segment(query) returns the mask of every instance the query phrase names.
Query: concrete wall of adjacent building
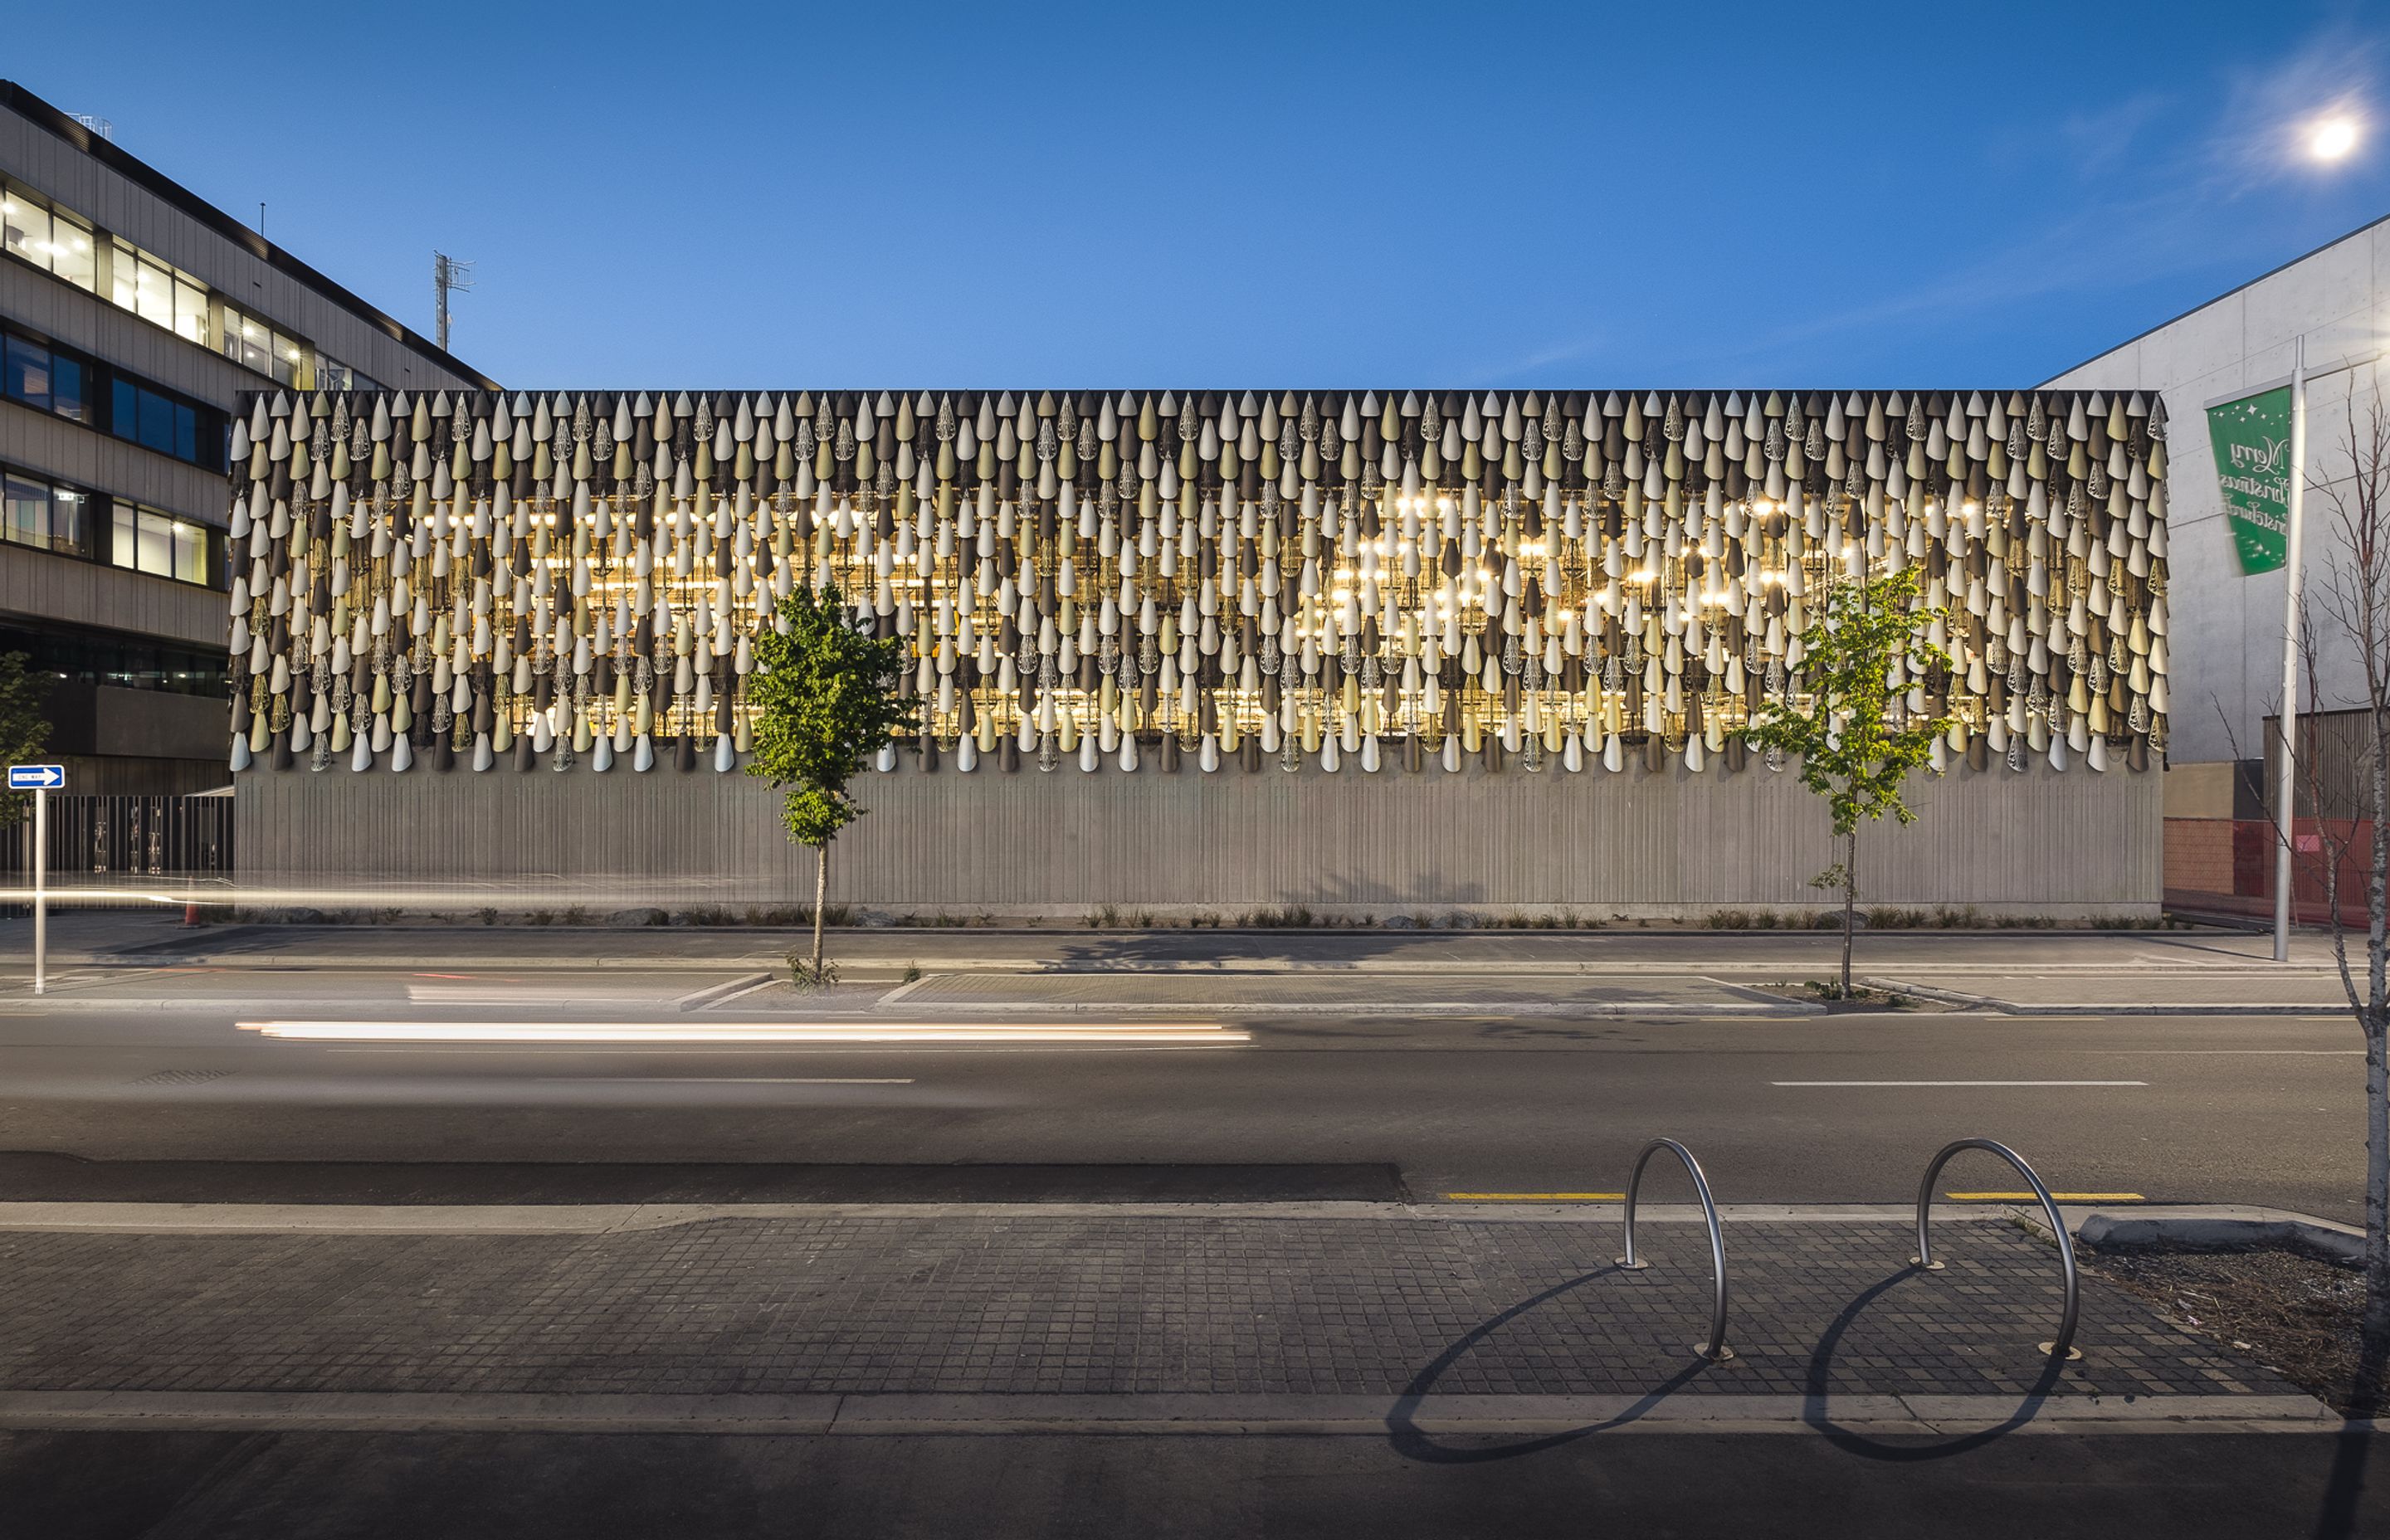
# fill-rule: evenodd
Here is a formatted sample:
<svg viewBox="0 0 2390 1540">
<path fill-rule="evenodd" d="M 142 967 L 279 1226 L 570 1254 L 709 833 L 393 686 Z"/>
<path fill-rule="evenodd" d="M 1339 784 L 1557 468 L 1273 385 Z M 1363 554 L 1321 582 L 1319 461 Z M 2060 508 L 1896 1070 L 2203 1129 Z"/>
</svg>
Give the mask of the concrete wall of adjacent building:
<svg viewBox="0 0 2390 1540">
<path fill-rule="evenodd" d="M 8 461 L 83 487 L 97 489 L 219 528 L 227 523 L 225 473 L 205 469 L 14 401 L 0 397 L 0 442 Z M 222 646 L 224 626 L 220 623 L 209 645 Z M 95 516 L 107 517 L 104 507 Z"/>
<path fill-rule="evenodd" d="M 1294 905 L 1342 915 L 1572 910 L 1592 917 L 1694 916 L 1731 905 L 1814 910 L 1827 900 L 1808 880 L 1839 858 L 1820 803 L 1789 773 L 1546 772 L 1228 772 L 920 771 L 909 761 L 856 787 L 868 813 L 836 843 L 834 900 L 905 913 L 1078 914 L 1107 904 L 1167 915 Z M 237 847 L 244 883 L 295 888 L 443 891 L 454 903 L 754 905 L 810 902 L 814 862 L 786 843 L 769 786 L 740 774 L 631 773 L 613 771 L 252 771 L 237 777 Z M 1990 914 L 2152 916 L 2161 896 L 2161 774 L 2035 768 L 1913 779 L 1914 825 L 1870 827 L 1859 844 L 1862 901 L 1873 905 L 1970 905 Z"/>
<path fill-rule="evenodd" d="M 2242 576 L 2221 506 L 2204 408 L 2208 401 L 2289 377 L 2296 340 L 2305 338 L 2310 369 L 2376 353 L 2390 332 L 2390 220 L 2370 225 L 2049 380 L 2049 389 L 2112 388 L 2161 392 L 2168 415 L 2170 756 L 2175 763 L 2222 762 L 2263 753 L 2262 719 L 2281 702 L 2285 574 Z M 2319 379 L 2311 391 L 2310 478 L 2331 486 L 2347 484 L 2347 407 L 2353 389 L 2360 417 L 2382 382 L 2378 365 Z M 2322 616 L 2313 610 L 2320 646 L 2319 701 L 2324 710 L 2358 704 L 2364 687 L 2352 648 L 2337 645 Z M 2325 498 L 2309 494 L 2309 592 L 2321 593 L 2332 582 L 2334 546 Z"/>
<path fill-rule="evenodd" d="M 23 109 L 0 101 L 0 174 L 199 279 L 223 300 L 305 340 L 390 388 L 478 387 L 479 378 L 404 335 L 404 328 L 221 213 L 181 193 L 103 144 L 91 152 L 52 128 L 37 103 Z M 34 628 L 91 628 L 221 651 L 228 619 L 224 593 L 26 546 L 0 544 L 0 617 Z M 0 258 L 0 317 L 128 372 L 231 413 L 240 392 L 273 388 L 273 380 L 117 306 L 107 293 L 86 290 L 14 259 Z M 148 792 L 222 784 L 227 743 L 225 703 L 81 685 L 72 703 L 78 745 L 67 752 L 84 766 L 78 787 Z M 90 516 L 109 519 L 106 497 L 122 496 L 220 530 L 228 522 L 225 476 L 12 401 L 0 400 L 0 460 L 100 494 Z"/>
<path fill-rule="evenodd" d="M 391 388 L 418 389 L 478 384 L 392 334 L 387 323 L 364 315 L 264 254 L 272 249 L 251 235 L 221 231 L 18 111 L 0 106 L 0 172 L 201 280 L 226 302 L 277 324 Z M 152 379 L 208 402 L 228 406 L 235 392 L 272 386 L 251 371 L 58 279 L 26 269 L 11 276 L 5 290 L 12 317 Z"/>
<path fill-rule="evenodd" d="M 222 300 L 282 328 L 392 388 L 478 387 L 479 380 L 395 335 L 395 326 L 307 281 L 283 255 L 246 230 L 219 228 L 220 211 L 203 217 L 19 111 L 0 104 L 0 173 L 202 281 Z M 273 388 L 273 380 L 114 304 L 105 291 L 96 294 L 19 262 L 0 260 L 0 317 L 229 413 L 241 392 Z M 12 403 L 0 402 L 0 456 L 30 469 L 222 529 L 228 520 L 224 478 L 96 430 Z M 221 647 L 225 621 L 220 611 L 204 636 L 179 630 L 159 634 Z M 21 610 L 18 612 L 122 627 L 124 622 L 53 609 Z"/>
<path fill-rule="evenodd" d="M 100 564 L 58 557 L 40 550 L 0 543 L 0 614 L 62 621 L 77 625 L 109 629 L 199 647 L 224 648 L 227 622 L 226 596 L 212 590 Z"/>
<path fill-rule="evenodd" d="M 226 735 L 230 705 L 223 699 L 61 680 L 49 686 L 43 711 L 52 728 L 45 749 L 51 752 L 147 760 L 164 759 L 224 762 L 217 751 Z M 230 774 L 220 770 L 217 785 Z"/>
</svg>

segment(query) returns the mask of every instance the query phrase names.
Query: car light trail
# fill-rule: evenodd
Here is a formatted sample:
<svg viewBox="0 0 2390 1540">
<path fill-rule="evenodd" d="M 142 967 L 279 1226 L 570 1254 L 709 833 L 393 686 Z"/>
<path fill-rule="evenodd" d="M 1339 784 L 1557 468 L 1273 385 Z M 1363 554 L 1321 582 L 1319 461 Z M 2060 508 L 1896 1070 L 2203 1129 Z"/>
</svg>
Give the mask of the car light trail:
<svg viewBox="0 0 2390 1540">
<path fill-rule="evenodd" d="M 1210 1024 L 984 1024 L 917 1022 L 826 1023 L 798 1022 L 705 1025 L 673 1022 L 544 1022 L 352 1020 L 243 1020 L 238 1027 L 272 1038 L 299 1041 L 436 1044 L 474 1043 L 529 1044 L 796 1044 L 943 1046 L 1124 1044 L 1181 1047 L 1240 1046 L 1251 1042 L 1249 1032 Z"/>
</svg>

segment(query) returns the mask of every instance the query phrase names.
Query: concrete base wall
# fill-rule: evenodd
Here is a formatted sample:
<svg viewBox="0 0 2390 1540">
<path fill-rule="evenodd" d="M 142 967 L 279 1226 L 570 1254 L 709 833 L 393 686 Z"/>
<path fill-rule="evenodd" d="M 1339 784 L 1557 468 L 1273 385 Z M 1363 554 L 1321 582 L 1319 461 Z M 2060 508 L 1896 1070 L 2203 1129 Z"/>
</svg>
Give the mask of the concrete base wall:
<svg viewBox="0 0 2390 1540">
<path fill-rule="evenodd" d="M 1591 918 L 1699 916 L 1723 906 L 1816 909 L 1829 901 L 1808 880 L 1838 859 L 1823 805 L 1789 773 L 1523 772 L 1200 772 L 919 771 L 907 757 L 893 773 L 864 776 L 855 789 L 868 812 L 833 847 L 832 902 L 899 912 L 1074 915 L 1106 904 L 1175 916 L 1294 905 L 1341 916 L 1577 910 Z M 250 772 L 237 777 L 238 849 L 243 883 L 314 892 L 289 902 L 428 902 L 563 905 L 810 903 L 815 862 L 785 841 L 772 789 L 742 774 L 632 773 L 613 771 Z M 1863 904 L 1976 906 L 1986 914 L 2154 916 L 2162 892 L 2162 786 L 2159 773 L 1995 769 L 1911 779 L 1915 824 L 1870 826 L 1859 838 Z"/>
</svg>

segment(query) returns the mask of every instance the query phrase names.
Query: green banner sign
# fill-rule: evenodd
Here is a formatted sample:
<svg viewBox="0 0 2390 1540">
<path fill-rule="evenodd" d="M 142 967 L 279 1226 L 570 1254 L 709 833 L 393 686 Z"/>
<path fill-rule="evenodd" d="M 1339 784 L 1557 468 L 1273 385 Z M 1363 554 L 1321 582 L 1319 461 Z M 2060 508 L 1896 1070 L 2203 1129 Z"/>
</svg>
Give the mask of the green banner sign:
<svg viewBox="0 0 2390 1540">
<path fill-rule="evenodd" d="M 2287 525 L 2292 467 L 2290 451 L 2292 400 L 2287 384 L 2208 407 L 2208 421 L 2222 500 L 2244 576 L 2280 570 L 2287 561 Z"/>
</svg>

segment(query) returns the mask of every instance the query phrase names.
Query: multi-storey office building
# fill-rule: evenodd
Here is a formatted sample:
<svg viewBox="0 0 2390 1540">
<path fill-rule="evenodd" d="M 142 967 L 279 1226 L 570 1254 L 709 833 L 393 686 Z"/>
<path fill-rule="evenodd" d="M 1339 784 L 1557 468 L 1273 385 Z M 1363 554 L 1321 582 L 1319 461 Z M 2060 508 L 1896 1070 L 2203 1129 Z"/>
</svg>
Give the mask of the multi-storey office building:
<svg viewBox="0 0 2390 1540">
<path fill-rule="evenodd" d="M 276 385 L 300 390 L 487 388 L 492 382 L 154 169 L 19 85 L 0 81 L 0 650 L 23 650 L 50 677 L 51 752 L 70 763 L 76 791 L 166 793 L 223 784 L 226 704 L 225 480 L 231 409 L 239 391 Z"/>
</svg>

